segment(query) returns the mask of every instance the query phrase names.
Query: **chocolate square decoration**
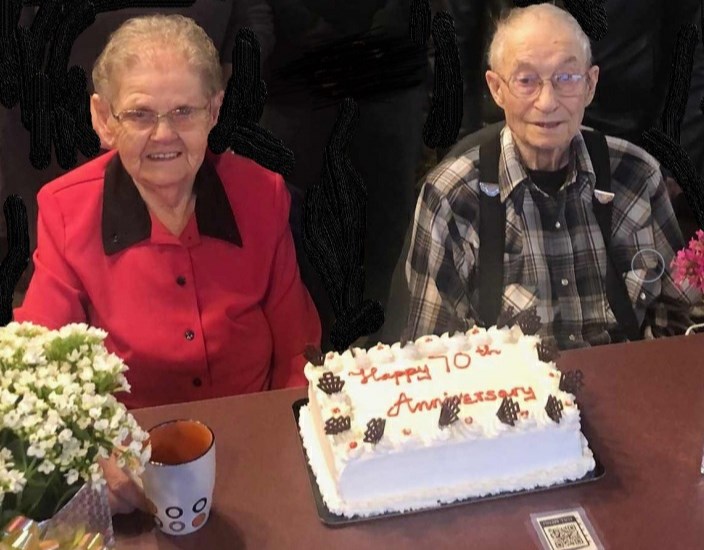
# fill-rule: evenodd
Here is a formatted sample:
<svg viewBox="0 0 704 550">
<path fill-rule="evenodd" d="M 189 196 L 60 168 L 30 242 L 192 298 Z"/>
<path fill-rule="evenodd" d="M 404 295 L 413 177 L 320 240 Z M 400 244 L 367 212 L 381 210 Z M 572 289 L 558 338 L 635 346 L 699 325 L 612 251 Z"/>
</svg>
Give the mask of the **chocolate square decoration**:
<svg viewBox="0 0 704 550">
<path fill-rule="evenodd" d="M 385 428 L 385 419 L 381 418 L 372 418 L 367 424 L 367 428 L 364 434 L 365 435 L 364 440 L 366 442 L 375 444 L 379 442 L 383 435 Z"/>
<path fill-rule="evenodd" d="M 508 306 L 508 309 L 502 310 L 498 316 L 496 323 L 496 328 L 500 329 L 510 324 L 509 323 L 513 320 L 516 315 L 515 308 L 512 306 Z"/>
<path fill-rule="evenodd" d="M 440 427 L 446 427 L 458 420 L 460 398 L 456 396 L 446 398 L 443 402 L 441 408 L 438 426 Z"/>
<path fill-rule="evenodd" d="M 325 357 L 321 350 L 317 347 L 312 345 L 307 345 L 304 351 L 304 356 L 312 365 L 317 366 L 323 366 L 324 364 Z"/>
<path fill-rule="evenodd" d="M 323 373 L 317 385 L 322 391 L 329 395 L 340 392 L 344 386 L 345 382 L 341 380 L 340 376 L 333 375 L 330 371 Z"/>
<path fill-rule="evenodd" d="M 559 390 L 574 394 L 576 394 L 584 384 L 583 381 L 583 372 L 578 369 L 574 371 L 564 372 L 560 376 Z"/>
<path fill-rule="evenodd" d="M 538 356 L 541 361 L 548 363 L 555 361 L 559 358 L 560 354 L 559 352 L 559 348 L 555 339 L 554 338 L 550 338 L 542 341 L 536 346 L 538 352 Z"/>
<path fill-rule="evenodd" d="M 562 411 L 564 408 L 563 403 L 553 395 L 549 395 L 545 408 L 548 415 L 554 422 L 559 423 L 562 416 Z"/>
<path fill-rule="evenodd" d="M 408 329 L 404 328 L 402 332 L 400 337 L 399 344 L 400 348 L 404 348 L 406 344 L 407 344 L 409 339 L 408 336 Z"/>
<path fill-rule="evenodd" d="M 535 335 L 541 329 L 541 322 L 540 318 L 537 314 L 537 306 L 533 306 L 527 310 L 523 311 L 516 316 L 515 321 L 520 327 L 524 335 Z"/>
<path fill-rule="evenodd" d="M 518 403 L 513 401 L 511 397 L 505 397 L 502 401 L 502 403 L 497 412 L 497 416 L 502 423 L 514 426 L 521 408 Z"/>
<path fill-rule="evenodd" d="M 335 435 L 350 429 L 351 427 L 351 419 L 348 415 L 343 417 L 334 417 L 330 418 L 325 421 L 325 433 L 329 435 Z"/>
<path fill-rule="evenodd" d="M 448 335 L 451 337 L 460 332 L 464 332 L 464 328 L 465 322 L 457 317 L 458 316 L 453 315 L 450 320 L 448 326 Z"/>
</svg>

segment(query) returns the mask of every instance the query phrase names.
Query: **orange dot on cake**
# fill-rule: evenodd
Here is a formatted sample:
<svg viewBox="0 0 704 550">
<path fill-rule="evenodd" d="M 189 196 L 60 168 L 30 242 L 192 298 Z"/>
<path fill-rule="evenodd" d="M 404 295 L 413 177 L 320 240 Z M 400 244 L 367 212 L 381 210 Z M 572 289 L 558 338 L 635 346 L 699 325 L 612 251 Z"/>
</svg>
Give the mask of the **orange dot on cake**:
<svg viewBox="0 0 704 550">
<path fill-rule="evenodd" d="M 206 514 L 202 512 L 198 514 L 197 514 L 192 521 L 192 526 L 194 527 L 198 527 L 203 524 L 206 518 Z"/>
</svg>

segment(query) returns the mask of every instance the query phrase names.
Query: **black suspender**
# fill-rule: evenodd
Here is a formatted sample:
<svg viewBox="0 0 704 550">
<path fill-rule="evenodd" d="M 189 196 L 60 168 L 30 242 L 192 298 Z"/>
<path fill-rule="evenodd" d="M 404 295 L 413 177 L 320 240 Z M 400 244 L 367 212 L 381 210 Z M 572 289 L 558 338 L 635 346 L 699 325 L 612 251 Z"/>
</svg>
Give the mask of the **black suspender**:
<svg viewBox="0 0 704 550">
<path fill-rule="evenodd" d="M 501 204 L 499 194 L 491 196 L 481 190 L 480 195 L 480 224 L 479 231 L 480 241 L 477 286 L 479 291 L 478 324 L 487 328 L 495 324 L 501 310 L 503 289 L 503 258 L 505 238 L 505 206 Z M 593 197 L 593 208 L 607 249 L 607 265 L 605 285 L 608 302 L 621 328 L 629 340 L 642 340 L 641 332 L 630 301 L 624 280 L 619 276 L 610 253 L 612 202 L 603 204 Z M 596 189 L 610 193 L 611 176 L 608 146 L 603 134 L 593 131 L 581 131 L 596 174 Z M 498 170 L 500 154 L 500 132 L 480 145 L 480 182 L 498 184 Z"/>
<path fill-rule="evenodd" d="M 613 202 L 601 203 L 594 196 L 592 200 L 594 214 L 598 221 L 606 248 L 607 266 L 605 280 L 605 286 L 608 302 L 621 329 L 630 341 L 642 340 L 642 334 L 633 309 L 624 280 L 620 277 L 613 261 L 610 244 L 611 238 L 612 214 Z M 607 192 L 611 190 L 611 172 L 608 146 L 604 135 L 595 131 L 584 131 L 582 134 L 596 174 L 596 189 Z"/>
<path fill-rule="evenodd" d="M 480 190 L 480 226 L 479 230 L 480 242 L 478 262 L 479 266 L 477 284 L 480 300 L 478 310 L 479 318 L 477 322 L 487 328 L 495 323 L 501 311 L 503 288 L 503 261 L 505 238 L 505 208 L 500 201 L 500 197 L 498 193 L 493 197 Z M 495 183 L 498 190 L 498 169 L 501 149 L 500 140 L 500 132 L 480 145 L 480 183 Z"/>
</svg>

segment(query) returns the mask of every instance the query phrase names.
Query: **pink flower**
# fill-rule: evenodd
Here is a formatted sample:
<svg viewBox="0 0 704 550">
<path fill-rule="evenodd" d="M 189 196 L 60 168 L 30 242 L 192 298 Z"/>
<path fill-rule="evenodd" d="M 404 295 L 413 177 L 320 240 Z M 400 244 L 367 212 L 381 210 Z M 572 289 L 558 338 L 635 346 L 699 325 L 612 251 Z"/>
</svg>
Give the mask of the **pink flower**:
<svg viewBox="0 0 704 550">
<path fill-rule="evenodd" d="M 700 229 L 690 241 L 688 247 L 682 250 L 678 251 L 676 257 L 672 260 L 671 267 L 675 282 L 681 286 L 685 280 L 692 286 L 704 292 L 704 231 Z"/>
</svg>

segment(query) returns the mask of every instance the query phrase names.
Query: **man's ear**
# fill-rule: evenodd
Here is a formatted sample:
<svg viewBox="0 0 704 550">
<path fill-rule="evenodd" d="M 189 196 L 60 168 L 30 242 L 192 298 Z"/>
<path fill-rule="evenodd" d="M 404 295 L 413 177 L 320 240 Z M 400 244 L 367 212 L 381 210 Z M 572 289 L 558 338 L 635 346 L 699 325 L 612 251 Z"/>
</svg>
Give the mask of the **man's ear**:
<svg viewBox="0 0 704 550">
<path fill-rule="evenodd" d="M 115 148 L 116 140 L 116 135 L 108 121 L 110 117 L 110 108 L 107 102 L 102 99 L 98 94 L 93 94 L 90 99 L 90 108 L 93 128 L 100 138 L 102 149 L 111 149 Z"/>
<path fill-rule="evenodd" d="M 592 101 L 594 97 L 599 75 L 599 68 L 597 65 L 593 65 L 587 72 L 588 76 L 588 85 L 589 87 L 587 95 L 585 107 L 589 105 Z"/>
<path fill-rule="evenodd" d="M 504 94 L 503 90 L 501 86 L 501 80 L 498 74 L 491 70 L 487 70 L 485 74 L 486 81 L 491 94 L 495 102 L 500 108 L 504 109 Z"/>
</svg>

